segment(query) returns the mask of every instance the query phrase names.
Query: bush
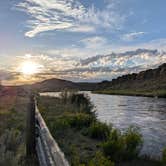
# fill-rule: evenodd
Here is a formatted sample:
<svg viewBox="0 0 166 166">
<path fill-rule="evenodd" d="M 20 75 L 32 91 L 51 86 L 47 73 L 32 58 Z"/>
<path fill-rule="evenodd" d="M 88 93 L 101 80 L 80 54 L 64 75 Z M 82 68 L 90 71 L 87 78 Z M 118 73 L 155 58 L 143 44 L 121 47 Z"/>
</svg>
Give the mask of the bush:
<svg viewBox="0 0 166 166">
<path fill-rule="evenodd" d="M 107 141 L 102 144 L 103 151 L 105 155 L 110 157 L 113 161 L 117 161 L 129 159 L 133 159 L 137 157 L 139 153 L 142 146 L 142 138 L 140 134 L 136 128 L 131 127 L 123 134 L 121 134 L 121 132 L 115 129 L 111 131 L 110 137 Z"/>
<path fill-rule="evenodd" d="M 71 166 L 85 166 L 85 164 L 82 164 L 80 160 L 81 160 L 80 156 L 77 149 L 73 144 L 70 148 L 71 148 L 71 156 L 72 154 L 71 162 Z"/>
<path fill-rule="evenodd" d="M 87 113 L 89 114 L 93 114 L 92 110 L 94 106 L 92 104 L 89 97 L 86 95 L 82 93 L 78 93 L 69 91 L 65 91 L 61 93 L 61 98 L 64 103 L 68 103 L 73 105 L 77 108 L 79 109 L 77 110 L 78 112 L 82 111 Z"/>
<path fill-rule="evenodd" d="M 125 147 L 125 158 L 130 159 L 137 157 L 142 147 L 142 143 L 143 143 L 142 137 L 137 128 L 134 127 L 130 127 L 126 132 L 124 135 Z"/>
<path fill-rule="evenodd" d="M 94 158 L 89 162 L 88 166 L 114 166 L 114 163 L 110 161 L 112 160 L 110 160 L 104 156 L 102 152 L 98 151 L 97 153 L 96 151 L 96 154 Z"/>
<path fill-rule="evenodd" d="M 69 121 L 67 119 L 63 118 L 59 119 L 57 119 L 48 123 L 49 128 L 51 131 L 51 132 L 55 130 L 55 131 L 58 130 L 64 130 L 70 127 Z"/>
<path fill-rule="evenodd" d="M 94 122 L 96 123 L 93 123 L 90 127 L 88 132 L 90 136 L 90 137 L 101 140 L 107 140 L 110 134 L 111 129 L 112 127 L 107 125 L 107 124 L 99 122 Z"/>
<path fill-rule="evenodd" d="M 114 129 L 113 129 L 110 135 L 110 137 L 107 141 L 102 144 L 103 151 L 105 155 L 109 157 L 114 161 L 120 161 L 122 159 L 124 152 L 124 142 L 123 137 L 122 137 L 120 132 L 118 130 Z"/>
<path fill-rule="evenodd" d="M 88 105 L 88 102 L 85 96 L 83 95 L 85 94 L 74 93 L 72 94 L 71 94 L 70 98 L 70 102 L 73 104 L 75 104 L 79 106 L 82 104 Z"/>
<path fill-rule="evenodd" d="M 163 151 L 162 156 L 162 162 L 164 166 L 166 165 L 166 147 Z"/>
<path fill-rule="evenodd" d="M 73 109 L 71 109 L 72 111 L 78 113 L 78 112 L 82 112 L 94 116 L 94 118 L 96 118 L 95 111 L 93 109 L 94 107 L 90 100 L 89 96 L 85 94 L 81 93 L 78 93 L 74 91 L 62 91 L 64 92 L 60 93 L 60 97 L 62 104 L 68 105 L 68 106 Z"/>
<path fill-rule="evenodd" d="M 69 117 L 71 118 L 69 124 L 70 122 L 71 127 L 74 127 L 79 129 L 85 127 L 89 127 L 92 122 L 94 121 L 93 117 L 87 114 L 79 113 L 75 114 L 71 116 L 73 117 Z"/>
<path fill-rule="evenodd" d="M 94 121 L 93 117 L 87 114 L 79 113 L 67 113 L 69 114 L 65 114 L 52 122 L 52 121 L 48 123 L 49 125 L 50 130 L 55 129 L 55 130 L 60 129 L 66 129 L 70 127 L 77 128 L 77 129 L 81 129 L 85 127 L 89 127 L 92 122 Z"/>
</svg>

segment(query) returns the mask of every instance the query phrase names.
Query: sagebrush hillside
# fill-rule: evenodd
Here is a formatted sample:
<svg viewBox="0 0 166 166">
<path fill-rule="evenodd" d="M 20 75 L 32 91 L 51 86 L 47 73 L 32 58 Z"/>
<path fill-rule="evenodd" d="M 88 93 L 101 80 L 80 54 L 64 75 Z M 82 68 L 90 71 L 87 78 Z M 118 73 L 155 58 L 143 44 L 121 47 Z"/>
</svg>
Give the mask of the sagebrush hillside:
<svg viewBox="0 0 166 166">
<path fill-rule="evenodd" d="M 104 81 L 101 83 L 99 83 L 98 89 L 104 89 L 121 90 L 125 89 L 138 90 L 155 91 L 153 90 L 162 90 L 166 89 L 166 63 L 162 64 L 162 65 L 155 69 L 148 69 L 150 70 L 143 71 L 137 74 L 136 73 L 124 75 L 115 79 L 114 79 L 111 81 Z"/>
</svg>

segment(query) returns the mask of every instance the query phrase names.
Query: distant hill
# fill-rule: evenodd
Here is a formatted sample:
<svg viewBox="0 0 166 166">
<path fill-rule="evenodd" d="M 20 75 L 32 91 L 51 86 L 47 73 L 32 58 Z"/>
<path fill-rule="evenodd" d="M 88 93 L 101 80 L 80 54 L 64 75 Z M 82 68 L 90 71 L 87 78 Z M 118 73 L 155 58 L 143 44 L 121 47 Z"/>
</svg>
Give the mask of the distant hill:
<svg viewBox="0 0 166 166">
<path fill-rule="evenodd" d="M 32 89 L 42 92 L 56 91 L 60 91 L 66 89 L 84 90 L 96 90 L 97 88 L 97 83 L 78 83 L 70 81 L 59 79 L 54 78 L 52 79 L 44 80 L 44 81 L 36 83 L 32 85 L 31 84 Z"/>
<path fill-rule="evenodd" d="M 155 69 L 151 69 L 144 71 L 141 72 L 137 74 L 136 73 L 124 75 L 120 77 L 116 78 L 118 79 L 114 79 L 111 81 L 104 81 L 100 83 L 99 84 L 99 88 L 103 88 L 118 89 L 136 89 L 134 88 L 141 89 L 153 90 L 158 89 L 166 89 L 166 63 L 162 64 L 162 65 Z"/>
<path fill-rule="evenodd" d="M 118 94 L 130 94 L 150 96 L 156 95 L 160 96 L 160 92 L 161 93 L 163 93 L 161 95 L 166 96 L 166 63 L 162 64 L 162 65 L 155 69 L 151 69 L 144 71 L 141 72 L 137 74 L 136 73 L 124 75 L 115 79 L 114 79 L 111 81 L 104 81 L 98 84 L 98 91 L 99 93 Z"/>
</svg>

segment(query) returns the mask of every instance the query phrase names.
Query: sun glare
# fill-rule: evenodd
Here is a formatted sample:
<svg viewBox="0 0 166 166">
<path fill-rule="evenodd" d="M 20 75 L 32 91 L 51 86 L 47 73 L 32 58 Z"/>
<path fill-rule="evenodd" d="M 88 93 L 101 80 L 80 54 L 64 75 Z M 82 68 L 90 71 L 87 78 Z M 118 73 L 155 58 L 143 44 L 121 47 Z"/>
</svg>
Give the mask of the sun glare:
<svg viewBox="0 0 166 166">
<path fill-rule="evenodd" d="M 32 75 L 38 72 L 38 65 L 36 63 L 29 61 L 25 62 L 21 65 L 21 73 L 23 73 L 25 75 Z"/>
</svg>

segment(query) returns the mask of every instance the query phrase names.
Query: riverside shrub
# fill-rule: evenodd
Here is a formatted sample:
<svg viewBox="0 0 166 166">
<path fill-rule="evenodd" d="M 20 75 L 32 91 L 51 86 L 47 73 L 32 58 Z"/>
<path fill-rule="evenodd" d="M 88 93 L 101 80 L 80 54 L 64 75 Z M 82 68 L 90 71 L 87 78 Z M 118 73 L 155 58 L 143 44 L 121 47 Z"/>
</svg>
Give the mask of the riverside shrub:
<svg viewBox="0 0 166 166">
<path fill-rule="evenodd" d="M 95 138 L 93 139 L 106 140 L 108 139 L 110 134 L 111 126 L 108 126 L 107 124 L 99 122 L 95 122 L 94 124 L 93 122 L 89 129 L 89 133 L 90 137 Z"/>
<path fill-rule="evenodd" d="M 114 166 L 114 163 L 106 157 L 104 156 L 102 152 L 98 151 L 97 153 L 96 151 L 96 154 L 94 158 L 89 162 L 88 166 Z"/>
<path fill-rule="evenodd" d="M 121 160 L 124 153 L 124 140 L 119 131 L 115 129 L 113 129 L 108 140 L 103 143 L 102 143 L 101 147 L 102 146 L 104 154 L 109 157 L 114 161 L 118 161 Z"/>
<path fill-rule="evenodd" d="M 132 159 L 138 156 L 139 153 L 142 146 L 143 141 L 142 138 L 141 134 L 139 133 L 138 128 L 133 127 L 129 127 L 125 134 L 124 135 L 125 154 L 125 158 L 128 159 Z"/>
<path fill-rule="evenodd" d="M 102 148 L 105 155 L 109 157 L 114 161 L 127 160 L 136 158 L 138 155 L 142 146 L 142 137 L 140 133 L 135 128 L 131 127 L 123 134 L 119 131 L 116 129 L 114 129 L 111 131 L 109 139 L 103 143 L 101 144 Z"/>
</svg>

